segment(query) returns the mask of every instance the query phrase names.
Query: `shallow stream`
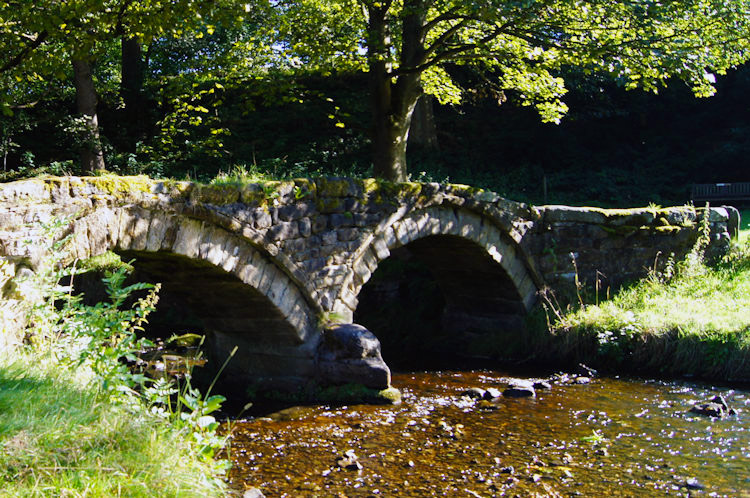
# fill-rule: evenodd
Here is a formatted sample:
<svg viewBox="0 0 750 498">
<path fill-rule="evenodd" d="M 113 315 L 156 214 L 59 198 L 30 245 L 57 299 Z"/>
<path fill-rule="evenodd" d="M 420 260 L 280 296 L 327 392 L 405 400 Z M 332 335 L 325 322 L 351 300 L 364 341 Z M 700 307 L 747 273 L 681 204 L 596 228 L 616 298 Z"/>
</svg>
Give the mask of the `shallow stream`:
<svg viewBox="0 0 750 498">
<path fill-rule="evenodd" d="M 401 406 L 294 407 L 264 417 L 232 422 L 230 486 L 240 491 L 255 486 L 267 496 L 516 496 L 646 496 L 653 495 L 750 496 L 750 391 L 692 383 L 598 378 L 587 384 L 554 384 L 550 390 L 537 390 L 535 398 L 501 398 L 494 402 L 478 401 L 461 395 L 468 387 L 504 388 L 506 374 L 494 371 L 398 373 L 392 383 L 404 393 Z M 721 393 L 738 414 L 720 420 L 687 413 L 693 404 L 710 398 Z"/>
</svg>

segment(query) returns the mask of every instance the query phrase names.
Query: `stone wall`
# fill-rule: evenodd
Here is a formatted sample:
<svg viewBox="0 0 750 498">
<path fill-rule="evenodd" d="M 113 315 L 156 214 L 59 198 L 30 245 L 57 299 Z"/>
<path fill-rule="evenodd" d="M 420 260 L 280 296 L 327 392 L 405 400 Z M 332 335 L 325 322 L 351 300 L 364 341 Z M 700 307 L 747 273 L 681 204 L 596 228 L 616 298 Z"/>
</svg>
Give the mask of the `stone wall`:
<svg viewBox="0 0 750 498">
<path fill-rule="evenodd" d="M 681 260 L 696 243 L 704 210 L 688 206 L 661 208 L 615 209 L 580 208 L 564 206 L 543 206 L 533 208 L 535 223 L 534 236 L 526 239 L 523 244 L 533 257 L 546 285 L 552 288 L 568 287 L 578 277 L 581 283 L 591 285 L 598 281 L 600 289 L 615 288 L 626 282 L 642 277 L 652 269 L 661 270 L 670 258 Z M 734 207 L 722 207 L 709 210 L 709 226 L 711 233 L 709 257 L 722 254 L 729 248 L 730 232 L 738 233 L 739 215 Z"/>
</svg>

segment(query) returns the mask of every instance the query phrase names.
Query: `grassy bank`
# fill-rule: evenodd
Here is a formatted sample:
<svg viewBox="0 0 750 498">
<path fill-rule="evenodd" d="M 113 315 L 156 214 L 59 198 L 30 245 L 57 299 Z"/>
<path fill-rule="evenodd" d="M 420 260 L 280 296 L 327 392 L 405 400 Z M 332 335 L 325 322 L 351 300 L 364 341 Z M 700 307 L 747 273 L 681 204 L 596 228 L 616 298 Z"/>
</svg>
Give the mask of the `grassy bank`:
<svg viewBox="0 0 750 498">
<path fill-rule="evenodd" d="M 127 365 L 136 361 L 136 354 L 150 344 L 136 335 L 157 304 L 159 287 L 146 284 L 124 285 L 129 266 L 123 265 L 108 272 L 104 280 L 109 300 L 89 307 L 58 282 L 69 272 L 61 267 L 64 242 L 50 244 L 48 256 L 42 260 L 33 276 L 14 282 L 7 271 L 1 284 L 34 298 L 28 312 L 29 325 L 20 344 L 9 340 L 0 351 L 0 496 L 68 496 L 72 497 L 149 496 L 221 496 L 225 494 L 223 475 L 226 463 L 214 457 L 226 440 L 216 435 L 218 424 L 210 414 L 219 408 L 223 397 L 208 396 L 166 379 L 150 379 Z M 51 234 L 45 240 L 54 240 L 52 233 L 66 224 L 60 221 L 47 228 Z M 0 258 L 0 269 L 8 263 Z"/>
<path fill-rule="evenodd" d="M 656 273 L 620 291 L 610 300 L 597 304 L 584 305 L 573 310 L 559 311 L 547 302 L 551 333 L 543 341 L 542 356 L 550 357 L 561 356 L 573 361 L 583 361 L 611 371 L 668 375 L 692 375 L 709 379 L 750 381 L 750 239 L 745 229 L 729 255 L 720 263 L 709 266 L 703 261 L 699 251 L 661 273 Z M 747 227 L 747 221 L 743 221 L 743 229 Z"/>
<path fill-rule="evenodd" d="M 178 427 L 140 407 L 114 403 L 92 382 L 93 376 L 84 369 L 72 369 L 56 360 L 52 355 L 36 351 L 15 350 L 2 352 L 0 365 L 0 496 L 129 496 L 209 496 L 223 494 L 223 484 L 213 478 L 212 463 L 197 458 L 196 443 L 188 429 Z"/>
</svg>

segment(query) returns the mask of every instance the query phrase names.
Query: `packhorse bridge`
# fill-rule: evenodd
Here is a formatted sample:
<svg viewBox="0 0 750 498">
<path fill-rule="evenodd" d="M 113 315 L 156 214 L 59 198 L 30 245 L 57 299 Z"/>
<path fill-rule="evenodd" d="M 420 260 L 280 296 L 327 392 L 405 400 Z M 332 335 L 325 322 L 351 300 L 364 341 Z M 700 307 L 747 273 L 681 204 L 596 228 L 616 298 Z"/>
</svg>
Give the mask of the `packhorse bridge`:
<svg viewBox="0 0 750 498">
<path fill-rule="evenodd" d="M 712 252 L 726 249 L 733 226 L 740 222 L 732 208 L 696 209 L 689 207 L 619 210 L 557 206 L 530 206 L 505 199 L 494 193 L 464 186 L 429 183 L 391 183 L 370 179 L 323 178 L 235 185 L 208 185 L 134 177 L 101 176 L 32 179 L 0 185 L 0 290 L 3 304 L 2 333 L 6 340 L 21 329 L 30 297 L 11 278 L 34 272 L 45 250 L 43 225 L 55 218 L 69 219 L 69 261 L 85 259 L 112 250 L 129 260 L 134 257 L 137 279 L 164 283 L 156 321 L 173 327 L 173 332 L 192 328 L 207 334 L 209 355 L 219 360 L 237 345 L 239 349 L 228 370 L 234 380 L 291 389 L 311 380 L 326 384 L 357 382 L 380 389 L 389 386 L 390 372 L 381 357 L 378 340 L 364 328 L 351 324 L 359 304 L 360 292 L 384 260 L 406 255 L 427 265 L 444 297 L 441 323 L 467 342 L 498 331 L 523 334 L 525 313 L 534 305 L 539 289 L 569 287 L 576 277 L 582 282 L 599 281 L 602 289 L 640 276 L 672 252 L 679 258 L 692 247 L 700 230 L 700 218 L 709 216 Z"/>
</svg>

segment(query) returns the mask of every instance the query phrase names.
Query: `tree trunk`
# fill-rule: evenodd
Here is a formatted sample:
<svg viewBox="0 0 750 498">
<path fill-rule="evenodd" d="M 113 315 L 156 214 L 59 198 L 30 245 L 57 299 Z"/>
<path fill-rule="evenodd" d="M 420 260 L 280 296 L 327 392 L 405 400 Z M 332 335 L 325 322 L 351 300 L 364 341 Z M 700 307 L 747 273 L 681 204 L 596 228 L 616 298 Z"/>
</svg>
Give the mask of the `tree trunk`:
<svg viewBox="0 0 750 498">
<path fill-rule="evenodd" d="M 123 36 L 121 39 L 121 84 L 120 92 L 125 106 L 126 111 L 129 116 L 135 116 L 140 112 L 141 99 L 144 77 L 144 68 L 141 45 L 137 39 Z"/>
<path fill-rule="evenodd" d="M 76 92 L 76 98 L 77 112 L 85 119 L 85 128 L 81 148 L 81 163 L 82 171 L 86 173 L 92 173 L 106 169 L 101 144 L 98 124 L 97 109 L 98 100 L 94 85 L 90 63 L 82 59 L 73 58 L 72 62 L 74 71 L 74 81 Z"/>
<path fill-rule="evenodd" d="M 146 63 L 143 59 L 142 45 L 137 39 L 124 36 L 121 39 L 121 79 L 120 94 L 124 104 L 122 124 L 125 128 L 125 143 L 128 150 L 135 152 L 137 143 L 145 138 L 146 122 L 144 118 L 145 110 L 145 102 L 143 93 L 144 73 Z"/>
<path fill-rule="evenodd" d="M 408 147 L 420 149 L 425 151 L 434 152 L 439 150 L 433 107 L 434 98 L 430 95 L 424 94 L 418 100 L 413 113 L 408 143 Z"/>
<path fill-rule="evenodd" d="M 371 85 L 373 121 L 373 154 L 374 176 L 394 181 L 405 181 L 407 177 L 406 152 L 410 126 L 415 105 L 421 94 L 420 75 L 415 69 L 421 62 L 424 51 L 424 37 L 422 29 L 425 17 L 424 0 L 406 0 L 404 4 L 404 11 L 411 12 L 403 17 L 401 57 L 399 71 L 394 84 L 389 61 L 390 42 L 388 35 L 386 15 L 390 2 L 382 3 L 368 9 L 369 18 L 368 33 L 368 66 Z"/>
</svg>

